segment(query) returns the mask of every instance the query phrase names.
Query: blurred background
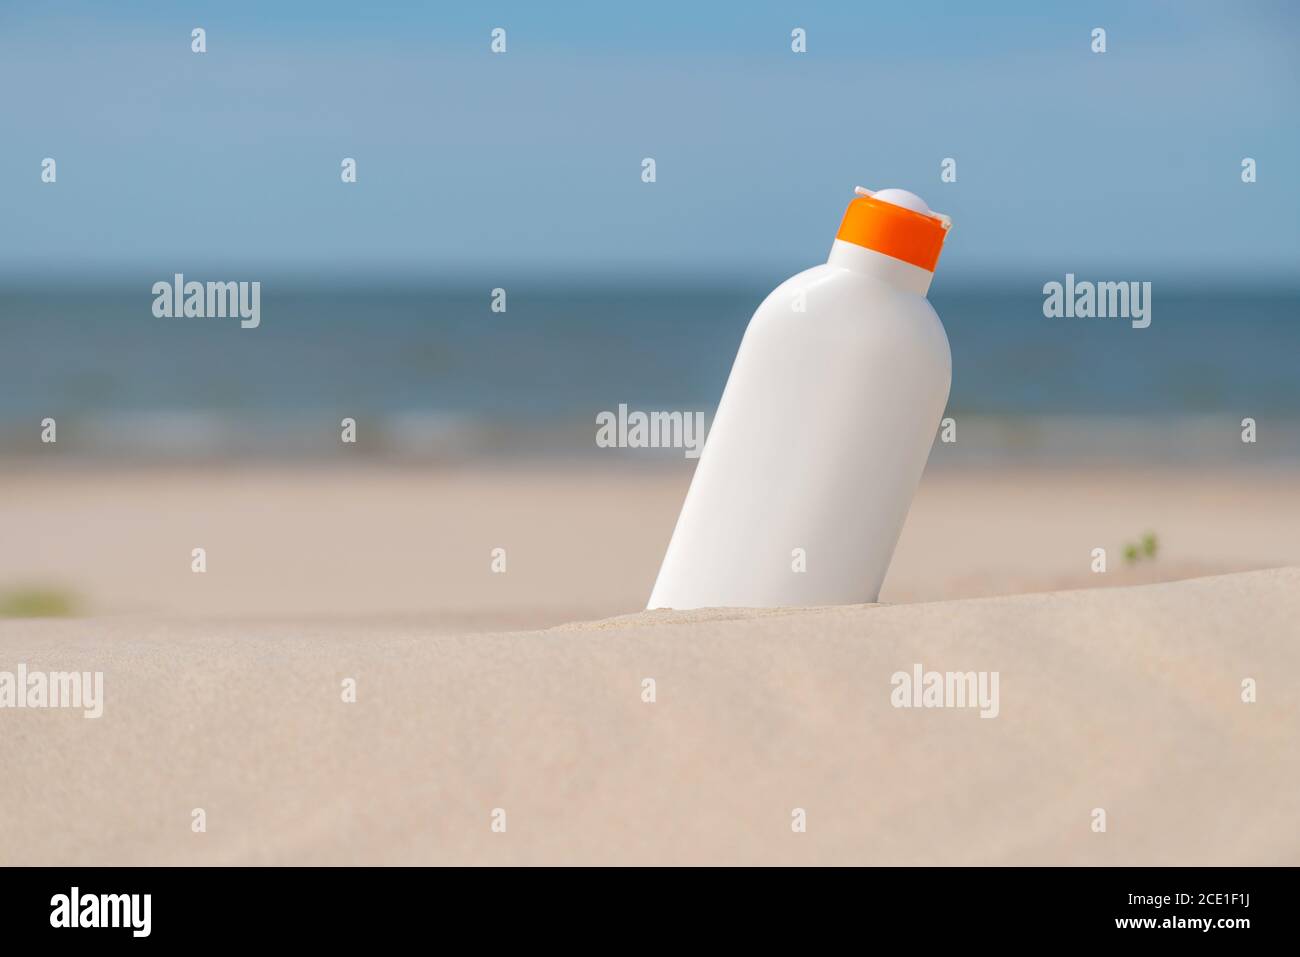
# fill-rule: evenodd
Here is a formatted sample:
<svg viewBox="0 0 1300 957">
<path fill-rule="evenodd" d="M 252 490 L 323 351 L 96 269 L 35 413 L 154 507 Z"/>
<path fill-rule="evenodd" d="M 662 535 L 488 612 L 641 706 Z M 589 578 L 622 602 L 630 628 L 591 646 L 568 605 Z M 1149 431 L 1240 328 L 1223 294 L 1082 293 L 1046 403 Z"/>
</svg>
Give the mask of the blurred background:
<svg viewBox="0 0 1300 957">
<path fill-rule="evenodd" d="M 0 571 L 11 609 L 365 613 L 447 609 L 550 608 L 539 620 L 635 609 L 647 592 L 692 467 L 677 451 L 596 449 L 595 414 L 616 408 L 713 410 L 750 313 L 779 281 L 824 259 L 854 185 L 910 188 L 955 221 L 931 295 L 951 338 L 957 443 L 938 446 L 885 596 L 899 600 L 1077 583 L 1075 557 L 1089 540 L 1122 548 L 1170 507 L 1164 543 L 1187 571 L 1293 560 L 1281 535 L 1300 458 L 1300 223 L 1297 8 L 1286 3 L 998 4 L 652 4 L 478 4 L 52 3 L 0 6 L 4 145 L 0 166 L 0 463 L 7 485 Z M 1043 318 L 1043 284 L 1069 273 L 1083 280 L 1152 282 L 1152 324 Z M 261 281 L 261 328 L 226 319 L 155 318 L 151 286 L 178 273 L 197 281 Z M 472 582 L 456 569 L 510 535 L 528 540 L 539 576 Z M 935 542 L 1000 489 L 1018 489 L 1005 514 L 965 533 L 974 552 L 936 571 Z M 222 539 L 242 556 L 220 585 L 189 573 L 189 543 Z M 1022 513 L 1039 489 L 1044 510 L 1073 502 L 1070 528 Z M 1028 556 L 1056 572 L 1040 580 L 1017 572 Z M 1241 472 L 1264 468 L 1270 485 L 1243 490 Z M 58 445 L 40 443 L 40 419 L 58 419 Z M 358 421 L 357 445 L 339 443 L 343 416 Z M 1259 442 L 1242 445 L 1240 421 L 1257 419 Z M 357 183 L 340 182 L 342 158 L 357 160 Z M 57 160 L 57 183 L 41 182 L 43 158 Z M 207 53 L 191 52 L 192 28 L 206 30 Z M 489 51 L 495 27 L 506 30 L 506 54 Z M 791 52 L 792 29 L 806 30 L 807 53 Z M 1241 182 L 1245 157 L 1257 161 L 1258 182 Z M 956 182 L 939 181 L 943 159 L 956 160 Z M 492 289 L 506 289 L 506 312 L 491 311 Z M 1106 30 L 1106 53 L 1091 52 L 1096 27 Z M 640 178 L 645 157 L 656 160 L 656 182 Z"/>
</svg>

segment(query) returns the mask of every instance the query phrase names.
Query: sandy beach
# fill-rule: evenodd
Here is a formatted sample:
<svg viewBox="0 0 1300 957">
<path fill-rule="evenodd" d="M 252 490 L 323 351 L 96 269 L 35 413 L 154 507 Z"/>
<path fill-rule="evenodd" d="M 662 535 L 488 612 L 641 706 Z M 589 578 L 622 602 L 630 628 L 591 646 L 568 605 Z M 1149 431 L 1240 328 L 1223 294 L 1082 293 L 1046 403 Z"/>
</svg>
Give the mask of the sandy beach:
<svg viewBox="0 0 1300 957">
<path fill-rule="evenodd" d="M 1300 644 L 1300 484 L 1291 470 L 936 470 L 924 478 L 879 605 L 779 611 L 640 612 L 689 477 L 689 467 L 584 469 L 572 466 L 317 469 L 299 467 L 11 470 L 0 481 L 0 590 L 41 586 L 69 596 L 72 618 L 0 620 L 0 669 L 104 672 L 103 716 L 47 708 L 0 711 L 2 864 L 465 863 L 1300 864 L 1294 821 L 1300 809 Z M 992 721 L 967 708 L 896 708 L 891 702 L 891 675 L 913 669 L 1000 674 L 1000 708 Z M 1157 534 L 1158 555 L 1126 563 L 1124 544 Z M 1089 571 L 1093 547 L 1108 549 L 1107 573 Z M 191 572 L 192 547 L 207 548 L 208 572 Z M 491 572 L 491 549 L 507 549 L 507 572 Z M 1241 701 L 1245 678 L 1258 682 L 1257 701 Z M 794 809 L 806 812 L 806 833 L 791 831 Z M 490 829 L 496 808 L 506 811 L 506 832 Z M 191 830 L 194 809 L 204 809 L 206 831 Z M 1107 812 L 1106 832 L 1092 830 L 1097 808 Z M 343 701 L 344 680 L 355 680 L 356 702 Z"/>
<path fill-rule="evenodd" d="M 451 467 L 285 466 L 11 468 L 0 477 L 0 589 L 29 586 L 64 590 L 81 616 L 247 617 L 409 619 L 440 632 L 541 628 L 642 610 L 689 482 L 693 464 L 680 460 L 651 467 L 509 463 Z M 948 468 L 929 469 L 917 493 L 880 598 L 895 603 L 1132 584 L 1300 564 L 1300 468 Z M 1154 560 L 1124 561 L 1124 546 L 1154 532 L 1160 551 Z M 1091 572 L 1092 549 L 1107 549 L 1106 573 Z M 194 547 L 206 549 L 207 573 L 191 573 Z M 506 573 L 491 572 L 494 548 L 506 549 Z"/>
<path fill-rule="evenodd" d="M 1300 611 L 1300 568 L 1137 587 L 897 606 L 778 612 L 652 613 L 534 632 L 445 637 L 417 625 L 96 620 L 0 624 L 6 654 L 34 667 L 105 671 L 105 714 L 91 721 L 71 712 L 13 711 L 1 742 L 5 864 L 451 863 L 1296 864 L 1300 856 L 1294 821 L 1300 811 L 1296 618 Z M 990 721 L 971 711 L 892 708 L 890 674 L 916 663 L 931 669 L 995 669 L 1001 673 L 1000 712 Z M 1242 704 L 1239 682 L 1257 676 L 1260 700 Z M 339 683 L 349 676 L 357 682 L 357 702 L 343 703 Z M 1106 809 L 1106 833 L 1091 830 L 1095 808 Z M 796 807 L 806 812 L 807 832 L 790 830 Z M 654 704 L 641 700 L 646 676 L 657 682 Z M 204 809 L 206 832 L 191 831 L 193 809 Z M 504 834 L 490 829 L 497 808 L 506 811 Z"/>
</svg>

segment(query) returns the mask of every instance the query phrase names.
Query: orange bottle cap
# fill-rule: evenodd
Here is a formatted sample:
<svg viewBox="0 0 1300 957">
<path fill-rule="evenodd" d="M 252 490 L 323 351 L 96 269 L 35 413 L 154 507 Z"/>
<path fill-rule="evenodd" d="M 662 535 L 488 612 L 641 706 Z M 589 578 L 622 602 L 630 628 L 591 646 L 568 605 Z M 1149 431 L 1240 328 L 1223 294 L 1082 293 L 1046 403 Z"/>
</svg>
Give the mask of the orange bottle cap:
<svg viewBox="0 0 1300 957">
<path fill-rule="evenodd" d="M 933 272 L 935 268 L 950 225 L 948 217 L 931 212 L 919 198 L 900 190 L 886 190 L 876 194 L 858 187 L 859 196 L 848 205 L 836 238 L 870 249 Z M 880 196 L 898 197 L 899 201 L 921 206 L 920 210 L 901 205 Z"/>
</svg>

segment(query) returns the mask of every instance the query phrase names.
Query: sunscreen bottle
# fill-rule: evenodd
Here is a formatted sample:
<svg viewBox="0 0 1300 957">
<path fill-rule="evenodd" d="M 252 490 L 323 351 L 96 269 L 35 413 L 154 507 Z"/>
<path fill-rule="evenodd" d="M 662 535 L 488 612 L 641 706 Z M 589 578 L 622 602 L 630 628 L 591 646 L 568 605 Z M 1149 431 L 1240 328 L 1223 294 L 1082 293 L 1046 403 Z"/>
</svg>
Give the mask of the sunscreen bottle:
<svg viewBox="0 0 1300 957">
<path fill-rule="evenodd" d="M 777 287 L 759 306 L 747 327 L 647 607 L 652 608 L 811 606 L 875 602 L 950 393 L 951 360 L 946 333 L 926 297 L 950 222 L 911 192 L 892 188 L 873 193 L 860 187 L 846 211 L 826 263 L 800 273 Z"/>
</svg>

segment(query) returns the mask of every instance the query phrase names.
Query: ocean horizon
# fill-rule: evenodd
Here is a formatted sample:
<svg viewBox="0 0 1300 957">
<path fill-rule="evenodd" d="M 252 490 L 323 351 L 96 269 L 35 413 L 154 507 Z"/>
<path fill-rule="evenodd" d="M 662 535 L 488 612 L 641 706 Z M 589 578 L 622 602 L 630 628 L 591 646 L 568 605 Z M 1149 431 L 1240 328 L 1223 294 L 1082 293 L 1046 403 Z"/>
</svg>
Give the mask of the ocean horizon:
<svg viewBox="0 0 1300 957">
<path fill-rule="evenodd" d="M 668 454 L 651 450 L 595 450 L 595 415 L 623 404 L 632 410 L 702 411 L 710 421 L 750 315 L 780 278 L 575 280 L 538 278 L 494 287 L 489 281 L 285 276 L 261 280 L 259 325 L 242 329 L 238 318 L 155 317 L 152 280 L 102 280 L 68 284 L 37 278 L 0 284 L 0 440 L 6 456 L 40 453 L 39 421 L 49 415 L 60 422 L 62 451 L 112 457 L 248 454 L 275 458 L 337 453 L 339 420 L 353 416 L 360 424 L 357 451 L 419 458 L 482 455 Z M 1049 458 L 1138 457 L 1195 461 L 1241 451 L 1237 432 L 1244 417 L 1268 423 L 1258 449 L 1260 458 L 1300 458 L 1300 389 L 1294 356 L 1300 355 L 1300 286 L 1283 280 L 1214 285 L 1189 277 L 1153 281 L 1149 327 L 1136 329 L 1128 319 L 1045 318 L 1043 283 L 1065 277 L 1039 274 L 976 281 L 938 277 L 930 297 L 947 330 L 955 360 L 947 415 L 971 426 L 937 458 L 1031 454 Z M 186 280 L 233 280 L 234 274 L 193 273 Z"/>
</svg>

